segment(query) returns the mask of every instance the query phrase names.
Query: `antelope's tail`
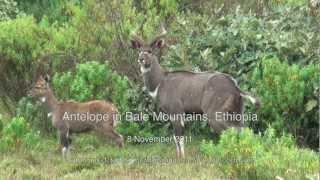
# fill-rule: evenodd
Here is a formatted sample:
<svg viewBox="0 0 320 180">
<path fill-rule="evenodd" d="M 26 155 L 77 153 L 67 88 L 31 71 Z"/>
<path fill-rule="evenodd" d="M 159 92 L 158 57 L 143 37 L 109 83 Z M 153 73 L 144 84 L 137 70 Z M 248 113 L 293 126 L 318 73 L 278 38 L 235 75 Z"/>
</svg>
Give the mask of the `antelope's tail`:
<svg viewBox="0 0 320 180">
<path fill-rule="evenodd" d="M 259 98 L 255 97 L 252 95 L 246 92 L 241 92 L 240 95 L 244 98 L 250 100 L 250 101 L 256 108 L 260 108 L 261 106 L 261 100 L 260 102 Z"/>
</svg>

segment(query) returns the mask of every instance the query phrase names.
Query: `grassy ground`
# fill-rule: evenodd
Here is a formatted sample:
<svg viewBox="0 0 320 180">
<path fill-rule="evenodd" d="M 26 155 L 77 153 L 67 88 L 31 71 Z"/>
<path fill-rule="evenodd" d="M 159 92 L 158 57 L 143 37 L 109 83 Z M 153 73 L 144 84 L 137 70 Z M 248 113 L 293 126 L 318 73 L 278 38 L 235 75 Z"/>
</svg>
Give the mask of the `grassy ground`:
<svg viewBox="0 0 320 180">
<path fill-rule="evenodd" d="M 229 167 L 219 163 L 227 163 L 219 160 L 216 156 L 204 157 L 200 151 L 199 146 L 201 139 L 193 139 L 186 144 L 186 160 L 176 159 L 174 142 L 168 143 L 162 143 L 144 144 L 136 145 L 127 143 L 125 148 L 121 149 L 110 143 L 106 143 L 92 134 L 84 134 L 74 137 L 73 143 L 71 151 L 67 159 L 63 159 L 59 150 L 57 140 L 52 138 L 43 138 L 39 146 L 32 150 L 22 150 L 4 153 L 0 153 L 0 180 L 5 179 L 237 179 L 235 174 L 227 176 L 224 172 L 233 170 L 225 168 Z M 246 166 L 250 164 L 243 164 L 242 168 L 246 168 L 236 170 L 241 173 L 248 174 L 239 179 L 257 179 L 257 177 L 273 177 L 275 178 L 279 175 L 276 168 L 274 171 L 248 171 L 248 168 L 256 166 Z M 318 171 L 314 171 L 311 173 L 303 173 L 289 179 L 299 179 L 303 176 L 303 179 L 318 180 L 320 177 L 320 166 Z M 277 179 L 287 179 L 281 177 L 291 177 L 289 172 L 298 170 L 290 168 L 299 168 L 300 167 L 285 165 L 286 171 Z M 262 176 L 264 173 L 271 173 L 271 176 Z M 288 153 L 288 159 L 292 157 Z M 271 156 L 269 157 L 276 158 L 277 156 Z M 240 167 L 235 166 L 234 170 Z M 253 172 L 253 178 L 250 178 Z M 294 161 L 287 161 L 292 162 L 300 163 Z M 271 159 L 270 164 L 274 159 Z"/>
<path fill-rule="evenodd" d="M 105 179 L 184 179 L 226 179 L 215 167 L 213 160 L 205 158 L 200 155 L 198 146 L 201 141 L 195 141 L 186 145 L 186 152 L 188 156 L 183 162 L 175 157 L 175 148 L 173 144 L 149 144 L 135 145 L 129 144 L 123 149 L 119 149 L 111 144 L 104 144 L 100 141 L 89 135 L 76 138 L 69 156 L 68 160 L 63 159 L 57 149 L 57 141 L 52 139 L 46 141 L 41 145 L 37 151 L 23 151 L 12 153 L 6 153 L 0 156 L 0 179 L 86 179 L 90 178 Z"/>
</svg>

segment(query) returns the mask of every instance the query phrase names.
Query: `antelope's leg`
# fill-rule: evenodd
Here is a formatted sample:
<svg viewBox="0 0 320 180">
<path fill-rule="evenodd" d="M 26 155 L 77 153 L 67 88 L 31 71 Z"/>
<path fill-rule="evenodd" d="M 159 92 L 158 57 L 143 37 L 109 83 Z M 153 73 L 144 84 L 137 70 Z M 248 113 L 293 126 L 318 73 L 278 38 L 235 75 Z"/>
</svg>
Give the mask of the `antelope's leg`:
<svg viewBox="0 0 320 180">
<path fill-rule="evenodd" d="M 110 134 L 109 136 L 113 139 L 114 139 L 117 144 L 120 148 L 123 148 L 124 146 L 124 140 L 122 136 L 123 135 L 121 135 L 114 130 L 112 130 L 111 129 Z"/>
<path fill-rule="evenodd" d="M 175 142 L 176 148 L 177 157 L 180 158 L 180 157 L 183 158 L 185 157 L 184 148 L 184 119 L 185 113 L 183 109 L 182 103 L 179 101 L 177 101 L 174 103 L 167 104 L 163 105 L 159 105 L 163 107 L 164 112 L 168 114 L 172 125 L 173 127 L 174 133 L 173 137 Z"/>
<path fill-rule="evenodd" d="M 119 147 L 122 148 L 124 147 L 124 141 L 123 137 L 112 128 L 110 127 L 106 127 L 102 126 L 102 128 L 100 127 L 97 128 L 98 133 L 102 134 L 102 135 L 111 139 L 114 140 Z"/>
<path fill-rule="evenodd" d="M 175 143 L 176 147 L 176 151 L 178 158 L 185 158 L 184 143 L 184 113 L 179 113 L 181 114 L 175 113 L 177 114 L 171 114 L 170 117 L 171 122 L 173 126 L 174 132 L 174 136 L 173 136 Z"/>
<path fill-rule="evenodd" d="M 67 137 L 68 141 L 68 145 L 70 146 L 72 142 L 71 134 L 69 133 Z"/>
<path fill-rule="evenodd" d="M 183 158 L 185 157 L 184 146 L 184 127 L 183 127 L 177 123 L 175 123 L 173 124 L 174 128 L 174 139 L 176 146 L 176 150 L 177 156 Z"/>
<path fill-rule="evenodd" d="M 66 128 L 61 128 L 60 130 L 59 128 L 60 143 L 62 146 L 62 156 L 65 158 L 68 152 L 69 145 L 69 141 L 70 141 L 68 137 L 68 129 Z"/>
</svg>

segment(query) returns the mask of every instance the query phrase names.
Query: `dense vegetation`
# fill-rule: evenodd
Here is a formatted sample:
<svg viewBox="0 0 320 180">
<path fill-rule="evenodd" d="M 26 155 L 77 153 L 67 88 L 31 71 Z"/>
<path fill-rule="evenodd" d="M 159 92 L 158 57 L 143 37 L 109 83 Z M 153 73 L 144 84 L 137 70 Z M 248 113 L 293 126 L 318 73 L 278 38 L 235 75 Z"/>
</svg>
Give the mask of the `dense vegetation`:
<svg viewBox="0 0 320 180">
<path fill-rule="evenodd" d="M 257 1 L 249 0 L 234 1 L 180 0 L 113 0 L 109 1 L 91 0 L 55 0 L 7 0 L 0 3 L 0 151 L 4 154 L 12 151 L 38 166 L 48 163 L 49 159 L 42 160 L 37 154 L 45 156 L 47 152 L 54 152 L 56 135 L 55 130 L 40 103 L 31 98 L 27 97 L 27 93 L 39 74 L 48 73 L 51 77 L 51 84 L 58 99 L 82 101 L 97 99 L 105 99 L 115 103 L 124 117 L 126 112 L 150 114 L 159 110 L 144 90 L 138 66 L 136 62 L 137 54 L 129 46 L 130 33 L 135 32 L 145 38 L 151 38 L 159 31 L 160 25 L 164 25 L 169 33 L 166 39 L 167 46 L 160 52 L 162 65 L 168 70 L 218 71 L 228 73 L 235 77 L 242 89 L 253 93 L 261 99 L 263 105 L 258 111 L 246 103 L 246 113 L 257 113 L 259 120 L 246 122 L 250 128 L 239 134 L 231 130 L 224 133 L 217 142 L 211 140 L 211 133 L 205 122 L 193 122 L 188 125 L 188 135 L 198 140 L 190 144 L 190 153 L 194 153 L 209 161 L 218 159 L 231 162 L 223 163 L 217 162 L 203 165 L 203 175 L 195 173 L 195 177 L 218 176 L 224 177 L 261 178 L 290 177 L 314 179 L 319 173 L 319 138 L 320 54 L 320 13 L 311 13 L 306 0 Z M 117 154 L 117 150 L 88 135 L 76 139 L 74 152 L 87 152 L 87 158 L 139 158 L 160 154 L 165 151 L 171 151 L 158 156 L 162 158 L 172 158 L 174 150 L 173 144 L 139 144 L 127 142 L 128 147 Z M 138 122 L 121 121 L 117 131 L 126 136 L 155 137 L 162 136 L 171 136 L 171 127 L 169 122 L 155 122 L 148 119 Z M 61 171 L 53 171 L 58 176 L 79 171 L 89 176 L 104 177 L 103 164 L 82 162 L 76 165 L 64 164 L 60 166 Z M 161 169 L 169 173 L 156 172 L 142 164 L 127 174 L 132 175 L 137 171 L 147 173 L 159 173 L 159 177 L 171 177 L 168 169 Z M 5 176 L 7 171 L 11 171 L 9 163 L 22 166 L 18 159 L 3 158 L 0 168 L 6 167 L 0 176 Z M 43 176 L 42 173 L 27 169 L 25 174 L 18 174 L 16 177 Z M 131 163 L 119 161 L 128 167 L 121 170 L 130 171 Z M 126 176 L 111 167 L 111 174 Z M 185 165 L 186 170 L 194 171 L 197 166 Z M 234 160 L 250 162 L 234 164 Z M 191 174 L 179 173 L 183 178 Z M 60 158 L 56 152 L 51 158 Z M 64 163 L 55 159 L 54 163 Z M 92 149 L 96 150 L 97 154 L 92 153 Z"/>
</svg>

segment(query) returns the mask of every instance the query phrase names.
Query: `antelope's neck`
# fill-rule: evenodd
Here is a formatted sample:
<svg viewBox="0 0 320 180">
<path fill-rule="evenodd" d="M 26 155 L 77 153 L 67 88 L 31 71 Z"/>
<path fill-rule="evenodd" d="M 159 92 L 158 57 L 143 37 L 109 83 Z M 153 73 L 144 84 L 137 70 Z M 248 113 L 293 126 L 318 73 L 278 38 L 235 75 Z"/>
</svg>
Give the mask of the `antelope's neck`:
<svg viewBox="0 0 320 180">
<path fill-rule="evenodd" d="M 55 111 L 58 107 L 58 102 L 59 104 L 58 100 L 55 97 L 52 90 L 50 89 L 42 101 L 45 103 L 48 109 L 49 113 L 51 113 Z"/>
<path fill-rule="evenodd" d="M 160 85 L 160 84 L 164 77 L 164 71 L 160 65 L 157 61 L 154 61 L 151 66 L 150 68 L 152 68 L 147 72 L 143 73 L 143 77 L 144 83 L 148 91 L 151 92 L 155 91 Z"/>
</svg>

